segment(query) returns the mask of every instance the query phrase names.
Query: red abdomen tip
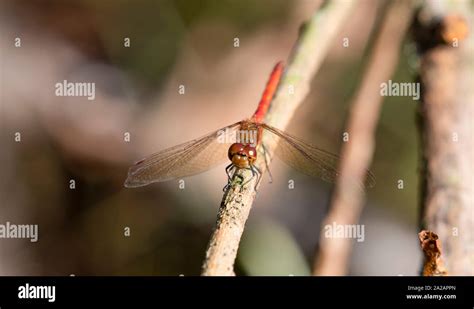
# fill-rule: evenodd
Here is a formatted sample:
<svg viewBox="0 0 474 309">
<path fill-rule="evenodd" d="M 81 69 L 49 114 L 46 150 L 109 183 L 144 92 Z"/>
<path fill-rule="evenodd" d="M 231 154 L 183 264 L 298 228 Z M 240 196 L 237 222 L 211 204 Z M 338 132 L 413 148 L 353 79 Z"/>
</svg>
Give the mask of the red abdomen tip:
<svg viewBox="0 0 474 309">
<path fill-rule="evenodd" d="M 279 61 L 275 66 L 270 76 L 266 86 L 259 104 L 257 109 L 253 117 L 255 122 L 261 122 L 265 116 L 265 115 L 274 96 L 281 78 L 283 72 L 284 66 L 283 61 Z"/>
</svg>

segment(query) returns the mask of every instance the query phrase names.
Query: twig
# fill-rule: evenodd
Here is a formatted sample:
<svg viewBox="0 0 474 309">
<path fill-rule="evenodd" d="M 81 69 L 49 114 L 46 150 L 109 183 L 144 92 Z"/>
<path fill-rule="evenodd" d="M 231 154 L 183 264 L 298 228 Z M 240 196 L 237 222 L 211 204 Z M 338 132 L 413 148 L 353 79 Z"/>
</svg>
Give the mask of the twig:
<svg viewBox="0 0 474 309">
<path fill-rule="evenodd" d="M 356 184 L 363 183 L 374 152 L 375 144 L 375 131 L 379 116 L 379 112 L 383 98 L 380 94 L 380 85 L 391 77 L 395 70 L 399 56 L 399 49 L 407 29 L 410 24 L 413 8 L 411 1 L 401 1 L 393 2 L 386 13 L 386 17 L 378 34 L 375 43 L 364 78 L 352 104 L 348 125 L 349 141 L 343 145 L 341 152 L 340 174 L 332 200 L 330 211 L 323 223 L 323 227 L 334 222 L 344 225 L 357 223 L 363 207 L 363 193 Z M 351 249 L 351 240 L 346 238 L 326 238 L 324 233 L 321 233 L 319 248 L 315 259 L 313 275 L 344 275 L 347 271 L 347 262 Z"/>
<path fill-rule="evenodd" d="M 423 276 L 444 276 L 448 274 L 443 264 L 441 257 L 442 252 L 441 249 L 441 243 L 436 234 L 430 231 L 424 230 L 418 234 L 420 242 L 420 244 L 425 256 L 423 271 Z"/>
<path fill-rule="evenodd" d="M 296 109 L 302 102 L 309 92 L 311 80 L 322 62 L 334 37 L 350 12 L 354 2 L 341 0 L 329 2 L 318 10 L 302 29 L 291 59 L 276 95 L 265 118 L 265 122 L 281 129 L 286 127 Z M 222 200 L 215 230 L 210 240 L 203 266 L 202 275 L 234 275 L 233 267 L 242 233 L 252 205 L 256 196 L 255 185 L 256 178 L 243 187 L 235 186 L 226 191 Z M 271 159 L 274 150 L 277 145 L 274 140 L 264 135 L 263 142 L 266 146 L 267 153 Z M 257 161 L 257 166 L 264 173 L 266 168 L 260 148 L 260 154 Z M 233 179 L 238 179 L 239 175 L 244 179 L 251 177 L 250 172 L 241 170 Z"/>
<path fill-rule="evenodd" d="M 474 198 L 474 165 L 471 161 L 474 157 L 474 145 L 472 120 L 474 116 L 474 91 L 473 86 L 474 40 L 472 28 L 466 39 L 468 26 L 473 24 L 471 1 L 461 1 L 426 2 L 419 14 L 415 28 L 415 38 L 421 51 L 420 79 L 422 92 L 419 119 L 423 160 L 422 164 L 421 224 L 423 228 L 436 231 L 445 249 L 443 253 L 446 267 L 451 275 L 474 275 L 474 217 L 473 212 Z"/>
</svg>

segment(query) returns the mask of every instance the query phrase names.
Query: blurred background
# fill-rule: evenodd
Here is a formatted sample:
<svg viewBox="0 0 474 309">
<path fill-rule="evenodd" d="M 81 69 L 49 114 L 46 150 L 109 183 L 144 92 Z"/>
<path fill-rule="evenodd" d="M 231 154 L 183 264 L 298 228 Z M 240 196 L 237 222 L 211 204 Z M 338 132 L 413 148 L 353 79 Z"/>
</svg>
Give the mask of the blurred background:
<svg viewBox="0 0 474 309">
<path fill-rule="evenodd" d="M 247 117 L 253 113 L 272 67 L 278 60 L 286 60 L 297 37 L 300 24 L 310 17 L 318 5 L 318 1 L 231 0 L 221 1 L 119 0 L 115 1 L 69 0 L 2 0 L 0 13 L 1 78 L 0 223 L 39 224 L 39 242 L 33 243 L 26 239 L 0 239 L 0 275 L 198 275 L 226 182 L 225 165 L 185 180 L 185 189 L 180 189 L 178 180 L 132 189 L 122 187 L 129 167 L 136 161 L 156 151 L 190 140 Z M 355 242 L 350 267 L 351 275 L 417 275 L 421 259 L 417 235 L 418 204 L 416 102 L 406 97 L 386 97 L 377 131 L 376 152 L 371 170 L 376 176 L 377 186 L 367 191 L 367 200 L 361 223 L 365 225 L 365 242 Z M 323 218 L 327 210 L 333 185 L 295 172 L 276 159 L 270 166 L 274 180 L 270 185 L 266 174 L 248 221 L 236 263 L 236 273 L 240 275 L 309 275 Z M 312 90 L 286 131 L 332 153 L 338 153 L 351 99 L 360 82 L 373 39 L 387 5 L 387 1 L 365 0 L 360 2 L 334 41 L 328 56 L 312 84 Z M 55 96 L 55 84 L 64 80 L 96 83 L 96 98 Z M 406 41 L 394 81 L 412 81 L 417 64 L 414 46 Z M 343 38 L 350 38 L 350 47 L 343 47 Z M 289 179 L 295 180 L 295 189 L 288 189 Z M 185 94 L 179 94 L 179 85 L 185 85 Z M 404 189 L 399 189 L 397 180 L 404 180 Z"/>
</svg>

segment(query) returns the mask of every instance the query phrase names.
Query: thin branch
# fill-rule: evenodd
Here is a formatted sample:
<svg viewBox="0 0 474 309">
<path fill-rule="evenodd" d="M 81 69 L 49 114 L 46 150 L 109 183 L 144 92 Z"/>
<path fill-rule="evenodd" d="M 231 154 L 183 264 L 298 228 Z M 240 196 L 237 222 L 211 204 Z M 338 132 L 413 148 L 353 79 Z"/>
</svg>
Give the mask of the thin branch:
<svg viewBox="0 0 474 309">
<path fill-rule="evenodd" d="M 265 122 L 281 129 L 286 127 L 295 111 L 302 102 L 309 92 L 311 80 L 319 68 L 331 44 L 339 29 L 351 11 L 354 1 L 331 1 L 318 10 L 302 29 L 291 59 L 276 95 L 265 118 Z M 221 204 L 215 229 L 209 243 L 201 275 L 234 275 L 233 267 L 242 233 L 252 205 L 256 196 L 255 185 L 258 185 L 255 178 L 243 187 L 238 185 L 228 189 L 225 193 Z M 267 153 L 271 159 L 277 142 L 264 135 L 263 142 L 266 146 Z M 233 179 L 239 183 L 239 179 L 249 179 L 251 172 L 241 169 Z M 266 169 L 263 154 L 259 148 L 260 154 L 257 161 L 258 168 L 264 173 Z"/>
<path fill-rule="evenodd" d="M 427 1 L 418 16 L 415 26 L 415 38 L 421 52 L 420 79 L 422 92 L 419 118 L 423 163 L 422 167 L 421 222 L 422 228 L 436 231 L 445 249 L 443 253 L 446 267 L 451 275 L 474 275 L 474 214 L 473 210 L 474 200 L 474 165 L 471 161 L 474 157 L 474 145 L 472 120 L 474 116 L 473 68 L 474 64 L 474 38 L 472 28 L 467 38 L 468 26 L 473 24 L 471 1 Z"/>
<path fill-rule="evenodd" d="M 423 276 L 444 276 L 448 274 L 444 266 L 444 264 L 441 258 L 442 251 L 441 248 L 441 243 L 436 234 L 430 231 L 424 230 L 418 234 L 420 242 L 420 245 L 424 253 L 425 258 L 423 270 Z"/>
<path fill-rule="evenodd" d="M 364 78 L 352 104 L 348 125 L 349 141 L 343 145 L 341 153 L 340 174 L 333 197 L 330 211 L 323 223 L 323 227 L 335 223 L 343 225 L 350 225 L 358 223 L 363 206 L 364 193 L 356 184 L 363 183 L 372 158 L 375 146 L 375 132 L 379 117 L 379 113 L 383 98 L 380 94 L 380 85 L 388 80 L 394 73 L 399 57 L 399 50 L 406 31 L 410 25 L 413 8 L 412 2 L 401 0 L 392 3 L 388 9 L 387 13 L 377 37 Z M 313 275 L 344 275 L 347 271 L 347 262 L 351 249 L 351 239 L 345 238 L 326 238 L 325 233 L 321 233 L 319 248 L 315 259 Z"/>
</svg>

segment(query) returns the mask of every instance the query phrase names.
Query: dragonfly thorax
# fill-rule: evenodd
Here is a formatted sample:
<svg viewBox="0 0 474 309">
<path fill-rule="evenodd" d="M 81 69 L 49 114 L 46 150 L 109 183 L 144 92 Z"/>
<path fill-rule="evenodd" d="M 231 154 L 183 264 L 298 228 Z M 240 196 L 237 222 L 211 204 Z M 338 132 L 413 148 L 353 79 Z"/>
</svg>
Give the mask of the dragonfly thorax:
<svg viewBox="0 0 474 309">
<path fill-rule="evenodd" d="M 232 164 L 240 168 L 248 168 L 253 165 L 257 158 L 257 153 L 256 148 L 250 145 L 246 144 L 239 143 L 235 143 L 230 146 L 228 153 L 228 157 L 232 162 Z"/>
</svg>

